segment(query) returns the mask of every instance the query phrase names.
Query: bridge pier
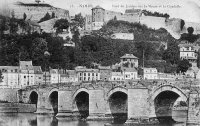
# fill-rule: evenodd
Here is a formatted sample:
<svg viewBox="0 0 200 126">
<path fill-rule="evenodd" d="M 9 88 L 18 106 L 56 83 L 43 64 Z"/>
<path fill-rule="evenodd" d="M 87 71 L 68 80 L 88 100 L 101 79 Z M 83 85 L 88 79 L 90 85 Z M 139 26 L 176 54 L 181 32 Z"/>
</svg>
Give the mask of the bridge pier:
<svg viewBox="0 0 200 126">
<path fill-rule="evenodd" d="M 45 96 L 44 92 L 40 91 L 38 91 L 38 98 L 37 107 L 37 111 L 34 113 L 41 114 L 45 114 L 50 113 L 51 110 L 49 109 L 47 109 L 46 104 L 47 100 L 46 102 L 47 98 Z"/>
<path fill-rule="evenodd" d="M 72 91 L 68 90 L 59 90 L 58 95 L 58 112 L 56 116 L 59 117 L 71 117 L 75 116 L 73 114 L 72 108 L 73 110 L 72 105 L 72 101 L 73 103 L 72 96 Z"/>
<path fill-rule="evenodd" d="M 148 108 L 149 108 L 147 99 L 149 94 L 148 93 L 148 89 L 144 88 L 137 88 L 133 89 L 128 89 L 128 118 L 126 122 L 127 123 L 137 123 L 144 122 L 148 121 L 149 117 Z"/>
<path fill-rule="evenodd" d="M 197 94 L 198 96 L 198 94 L 193 92 L 193 93 L 190 94 L 189 105 L 188 111 L 187 124 L 190 125 L 188 124 L 195 125 L 193 124 L 200 125 L 200 114 L 199 116 L 200 112 L 199 114 L 200 108 L 200 106 L 195 99 L 196 98 L 198 98 Z"/>
<path fill-rule="evenodd" d="M 104 90 L 97 90 L 93 89 L 95 90 L 89 90 L 89 115 L 87 119 L 88 120 L 103 120 L 112 119 L 112 116 L 108 115 L 106 115 L 106 100 L 105 100 L 106 98 L 105 97 Z"/>
</svg>

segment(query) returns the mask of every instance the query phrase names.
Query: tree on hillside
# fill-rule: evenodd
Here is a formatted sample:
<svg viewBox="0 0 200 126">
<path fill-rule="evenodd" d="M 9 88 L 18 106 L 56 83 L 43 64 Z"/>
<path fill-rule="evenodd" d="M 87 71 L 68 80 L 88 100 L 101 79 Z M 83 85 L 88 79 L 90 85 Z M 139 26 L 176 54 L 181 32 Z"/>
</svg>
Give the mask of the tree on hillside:
<svg viewBox="0 0 200 126">
<path fill-rule="evenodd" d="M 74 33 L 74 35 L 72 37 L 72 41 L 75 42 L 76 48 L 79 48 L 80 44 L 80 37 L 79 39 L 80 34 L 78 30 L 77 29 Z"/>
<path fill-rule="evenodd" d="M 178 63 L 180 59 L 179 54 L 179 50 L 178 43 L 174 41 L 170 42 L 168 42 L 168 46 L 167 50 L 165 50 L 163 54 L 162 59 L 169 63 L 173 65 Z"/>
<path fill-rule="evenodd" d="M 0 82 L 4 81 L 3 80 L 3 77 L 1 69 L 0 71 Z"/>
<path fill-rule="evenodd" d="M 83 16 L 82 16 L 80 12 L 79 14 L 75 15 L 74 21 L 78 22 L 78 24 L 82 29 L 84 26 L 85 21 Z"/>
<path fill-rule="evenodd" d="M 41 18 L 40 21 L 37 22 L 40 23 L 44 21 L 50 20 L 52 18 L 50 14 L 47 12 L 44 17 Z"/>
<path fill-rule="evenodd" d="M 184 59 L 180 61 L 179 62 L 177 68 L 177 72 L 180 73 L 178 72 L 185 73 L 188 69 L 188 68 L 192 66 L 189 62 L 188 60 Z"/>
<path fill-rule="evenodd" d="M 25 12 L 23 15 L 23 20 L 26 20 L 27 16 Z"/>
<path fill-rule="evenodd" d="M 185 21 L 181 19 L 181 23 L 180 26 L 181 30 L 182 30 L 185 24 Z"/>
<path fill-rule="evenodd" d="M 52 14 L 51 18 L 55 18 L 55 12 L 52 12 Z"/>
<path fill-rule="evenodd" d="M 44 60 L 44 52 L 49 49 L 47 47 L 47 41 L 46 43 L 45 39 L 41 38 L 36 38 L 32 41 L 31 52 L 31 59 L 32 59 L 34 63 L 38 65 L 43 64 Z"/>
<path fill-rule="evenodd" d="M 115 15 L 113 20 L 117 20 L 117 17 Z"/>
<path fill-rule="evenodd" d="M 192 27 L 188 27 L 187 29 L 188 33 L 181 34 L 181 36 L 180 40 L 186 40 L 192 43 L 193 43 L 199 38 L 198 35 L 194 35 L 193 32 L 194 32 L 194 28 Z"/>
<path fill-rule="evenodd" d="M 12 11 L 10 21 L 9 19 L 10 33 L 12 34 L 16 34 L 16 33 L 18 30 L 18 25 L 16 17 L 15 19 L 15 15 L 14 11 Z"/>
<path fill-rule="evenodd" d="M 69 23 L 67 19 L 60 19 L 56 21 L 53 27 L 56 28 L 56 33 L 60 33 L 63 32 L 64 28 L 66 31 L 69 27 Z"/>
<path fill-rule="evenodd" d="M 200 48 L 197 53 L 197 57 L 198 55 L 197 60 L 197 67 L 200 68 Z"/>
</svg>

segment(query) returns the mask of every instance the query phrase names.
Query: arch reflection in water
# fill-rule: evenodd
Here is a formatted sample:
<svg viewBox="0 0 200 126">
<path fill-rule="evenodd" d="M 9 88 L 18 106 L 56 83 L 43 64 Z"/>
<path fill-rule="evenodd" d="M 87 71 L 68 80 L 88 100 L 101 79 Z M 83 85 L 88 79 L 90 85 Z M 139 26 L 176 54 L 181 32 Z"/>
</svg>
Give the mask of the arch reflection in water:
<svg viewBox="0 0 200 126">
<path fill-rule="evenodd" d="M 0 115 L 0 126 L 105 126 L 105 124 L 110 123 L 112 122 L 108 121 L 77 121 L 69 120 L 66 118 L 60 118 L 56 119 L 56 117 L 48 115 L 43 115 L 31 114 L 23 113 L 19 114 L 15 113 L 17 114 L 4 114 Z M 174 124 L 164 123 L 166 124 L 152 125 L 155 126 L 186 126 L 186 125 L 182 123 L 178 124 Z M 114 124 L 111 126 L 124 126 L 124 124 Z M 145 125 L 140 125 L 143 126 Z M 138 126 L 140 126 L 139 124 Z"/>
</svg>

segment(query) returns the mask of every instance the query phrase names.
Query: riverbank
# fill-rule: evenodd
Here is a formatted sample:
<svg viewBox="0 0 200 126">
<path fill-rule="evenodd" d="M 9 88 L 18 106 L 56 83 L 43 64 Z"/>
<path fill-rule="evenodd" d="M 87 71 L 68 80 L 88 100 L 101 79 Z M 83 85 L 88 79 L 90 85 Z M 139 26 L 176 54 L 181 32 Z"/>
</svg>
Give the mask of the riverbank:
<svg viewBox="0 0 200 126">
<path fill-rule="evenodd" d="M 17 103 L 0 103 L 0 113 L 32 113 L 36 112 L 36 106 L 35 104 L 31 104 Z"/>
</svg>

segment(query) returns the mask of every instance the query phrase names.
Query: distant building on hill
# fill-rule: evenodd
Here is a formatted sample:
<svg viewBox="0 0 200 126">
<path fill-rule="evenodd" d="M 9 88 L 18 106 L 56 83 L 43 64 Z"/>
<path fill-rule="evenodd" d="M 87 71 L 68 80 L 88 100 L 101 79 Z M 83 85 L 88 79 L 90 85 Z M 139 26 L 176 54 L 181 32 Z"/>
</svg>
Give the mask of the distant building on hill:
<svg viewBox="0 0 200 126">
<path fill-rule="evenodd" d="M 89 69 L 85 67 L 77 67 L 75 68 L 77 75 L 79 83 L 80 82 L 95 81 L 101 80 L 100 79 L 100 74 L 99 69 Z"/>
<path fill-rule="evenodd" d="M 158 72 L 156 68 L 140 68 L 139 71 L 139 75 L 144 79 L 158 79 Z"/>
<path fill-rule="evenodd" d="M 121 63 L 120 61 L 121 66 L 126 63 L 129 63 L 127 67 L 131 67 L 132 64 L 132 66 L 137 68 L 138 66 L 138 58 L 132 54 L 125 54 L 124 56 L 120 57 L 120 59 Z"/>
<path fill-rule="evenodd" d="M 99 6 L 95 6 L 97 7 L 92 8 L 92 17 L 87 16 L 86 19 L 86 26 L 89 27 L 90 23 L 89 21 L 91 17 L 92 19 L 92 24 L 91 22 L 92 30 L 98 30 L 102 27 L 104 23 L 106 23 L 110 20 L 115 18 L 115 16 L 117 20 L 121 20 L 136 23 L 134 22 L 139 22 L 139 17 L 141 12 L 143 11 L 139 10 L 132 9 L 124 11 L 127 13 L 124 14 L 120 12 L 110 11 L 111 10 L 106 10 L 103 8 Z"/>
<path fill-rule="evenodd" d="M 179 47 L 180 55 L 180 59 L 186 59 L 191 63 L 193 67 L 196 67 L 197 65 L 198 49 L 199 51 L 200 47 L 200 46 L 195 44 L 189 43 L 182 43 L 178 45 Z"/>
</svg>

